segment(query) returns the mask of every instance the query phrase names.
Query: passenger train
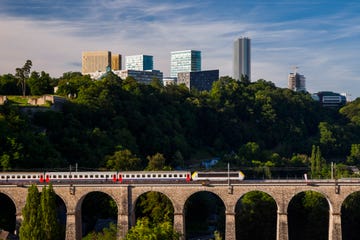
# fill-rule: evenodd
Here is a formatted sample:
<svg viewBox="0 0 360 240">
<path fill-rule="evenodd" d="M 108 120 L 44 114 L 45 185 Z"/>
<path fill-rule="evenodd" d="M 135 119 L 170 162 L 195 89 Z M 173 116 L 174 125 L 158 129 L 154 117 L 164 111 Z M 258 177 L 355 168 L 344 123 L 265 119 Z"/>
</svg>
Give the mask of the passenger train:
<svg viewBox="0 0 360 240">
<path fill-rule="evenodd" d="M 186 182 L 195 181 L 224 181 L 233 180 L 240 181 L 244 179 L 244 175 L 241 171 L 221 172 L 195 172 L 191 173 L 190 171 L 126 171 L 122 172 L 110 171 L 79 171 L 74 172 L 0 172 L 0 184 L 9 184 L 14 183 L 18 184 L 35 183 L 93 183 L 100 182 L 104 183 L 108 182 L 121 183 L 152 182 Z"/>
</svg>

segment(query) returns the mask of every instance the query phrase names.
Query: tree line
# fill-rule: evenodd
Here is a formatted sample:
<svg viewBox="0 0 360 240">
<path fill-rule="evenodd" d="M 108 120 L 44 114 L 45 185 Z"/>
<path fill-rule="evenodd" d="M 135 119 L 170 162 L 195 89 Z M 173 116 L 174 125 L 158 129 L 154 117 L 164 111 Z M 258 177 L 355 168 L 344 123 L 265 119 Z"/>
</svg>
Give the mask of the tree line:
<svg viewBox="0 0 360 240">
<path fill-rule="evenodd" d="M 220 157 L 220 162 L 229 163 L 235 168 L 243 168 L 249 177 L 274 177 L 289 174 L 275 169 L 292 167 L 296 174 L 307 172 L 314 175 L 311 165 L 314 145 L 321 153 L 321 174 L 316 176 L 329 177 L 329 162 L 336 162 L 341 175 L 351 174 L 345 165 L 360 165 L 360 160 L 358 99 L 341 108 L 325 108 L 311 98 L 310 93 L 297 93 L 290 90 L 276 87 L 273 83 L 261 79 L 255 82 L 237 81 L 229 77 L 222 77 L 214 83 L 210 91 L 189 90 L 183 85 L 162 86 L 159 80 L 155 79 L 148 85 L 141 84 L 131 77 L 121 79 L 110 72 L 99 80 L 91 80 L 89 76 L 74 72 L 65 73 L 59 78 L 52 78 L 45 72 L 29 72 L 29 63 L 14 75 L 8 74 L 0 76 L 0 95 L 20 94 L 24 85 L 18 85 L 21 79 L 26 79 L 25 93 L 36 95 L 53 93 L 53 87 L 57 87 L 56 94 L 69 98 L 60 111 L 39 111 L 29 115 L 10 101 L 6 104 L 0 107 L 0 166 L 3 170 L 35 168 L 61 168 L 76 164 L 85 168 L 107 168 L 127 170 L 144 169 L 148 162 L 149 157 L 162 153 L 167 164 L 173 168 L 186 168 L 202 159 Z"/>
</svg>

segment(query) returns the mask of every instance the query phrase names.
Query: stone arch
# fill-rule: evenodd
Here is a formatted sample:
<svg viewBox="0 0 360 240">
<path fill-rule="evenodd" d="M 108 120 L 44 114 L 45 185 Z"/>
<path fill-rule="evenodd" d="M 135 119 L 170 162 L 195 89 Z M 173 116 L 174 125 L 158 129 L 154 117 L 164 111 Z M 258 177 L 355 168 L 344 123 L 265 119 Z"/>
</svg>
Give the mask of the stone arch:
<svg viewBox="0 0 360 240">
<path fill-rule="evenodd" d="M 360 189 L 359 191 L 353 192 L 350 194 L 348 194 L 344 200 L 341 205 L 341 219 L 342 239 L 345 240 L 352 239 L 356 239 L 359 237 L 360 233 L 360 204 L 359 206 L 360 198 Z"/>
<path fill-rule="evenodd" d="M 15 233 L 15 232 L 17 225 L 16 220 L 16 216 L 17 212 L 16 203 L 12 197 L 5 193 L 1 192 L 0 193 L 0 216 L 4 216 L 4 214 L 7 218 L 5 222 L 1 222 L 0 229 L 3 229 L 11 233 Z M 2 201 L 6 201 L 7 203 L 8 204 L 3 204 Z"/>
<path fill-rule="evenodd" d="M 136 212 L 140 200 L 147 200 L 143 198 L 149 197 L 152 198 L 161 198 L 158 200 L 163 201 L 163 203 L 162 207 L 166 207 L 168 206 L 171 208 L 166 210 L 170 211 L 171 219 L 173 222 L 174 220 L 174 214 L 175 210 L 174 203 L 173 199 L 170 198 L 168 194 L 167 194 L 162 191 L 158 191 L 148 190 L 150 191 L 146 191 L 136 197 L 133 202 L 131 212 L 134 213 L 134 220 L 139 217 L 140 212 Z M 158 207 L 159 206 L 154 206 L 154 208 Z"/>
<path fill-rule="evenodd" d="M 131 208 L 129 209 L 131 213 L 134 213 L 135 211 L 136 204 L 139 198 L 145 194 L 151 192 L 156 192 L 162 194 L 168 198 L 166 199 L 169 199 L 174 209 L 174 211 L 178 210 L 178 204 L 176 204 L 176 196 L 171 195 L 168 191 L 164 191 L 163 189 L 155 189 L 157 190 L 149 189 L 144 189 L 143 191 L 137 192 L 134 194 L 132 199 L 131 200 L 131 205 L 130 203 Z"/>
<path fill-rule="evenodd" d="M 226 228 L 226 209 L 227 205 L 224 200 L 218 192 L 212 191 L 209 189 L 202 189 L 191 193 L 186 199 L 183 209 L 185 225 L 185 234 L 189 237 L 198 235 L 202 231 L 193 231 L 194 223 L 199 222 L 200 229 L 202 229 L 204 234 L 212 235 L 216 231 L 220 232 L 224 239 Z M 211 202 L 206 202 L 209 200 L 210 198 Z"/>
<path fill-rule="evenodd" d="M 84 201 L 85 201 L 87 197 L 92 196 L 92 194 L 98 194 L 103 195 L 100 197 L 106 197 L 113 200 L 114 201 L 116 205 L 117 213 L 114 213 L 114 219 L 117 225 L 118 219 L 119 207 L 119 203 L 118 199 L 114 194 L 112 191 L 107 191 L 107 189 L 96 189 L 86 190 L 82 189 L 81 194 L 76 203 L 75 209 L 76 215 L 76 219 L 77 231 L 81 232 L 76 234 L 81 237 L 82 237 L 83 234 L 89 232 L 89 229 L 82 229 L 82 226 L 84 226 L 84 221 L 83 217 L 84 211 L 83 213 Z M 97 202 L 98 203 L 94 203 L 94 207 L 99 206 L 103 205 L 102 204 Z M 97 209 L 101 210 L 105 210 L 102 208 L 97 208 Z M 101 214 L 103 213 L 97 212 L 97 214 Z M 95 223 L 91 223 L 90 225 L 94 224 Z M 79 192 L 81 191 L 76 191 Z"/>
<path fill-rule="evenodd" d="M 245 193 L 240 197 L 235 205 L 235 219 L 236 239 L 276 239 L 277 229 L 277 219 L 278 205 L 275 199 L 269 194 L 264 191 L 258 190 L 253 190 Z M 248 197 L 247 201 L 241 202 L 247 197 Z M 242 223 L 245 227 L 241 227 Z M 259 231 L 260 228 L 263 231 Z"/>
<path fill-rule="evenodd" d="M 304 189 L 301 191 L 296 191 L 292 196 L 289 202 L 287 207 L 289 232 L 289 239 L 310 239 L 308 238 L 317 239 L 324 239 L 328 237 L 330 225 L 330 220 L 331 202 L 329 198 L 325 193 L 320 191 L 316 191 L 312 189 Z M 304 201 L 306 201 L 304 205 Z"/>
</svg>

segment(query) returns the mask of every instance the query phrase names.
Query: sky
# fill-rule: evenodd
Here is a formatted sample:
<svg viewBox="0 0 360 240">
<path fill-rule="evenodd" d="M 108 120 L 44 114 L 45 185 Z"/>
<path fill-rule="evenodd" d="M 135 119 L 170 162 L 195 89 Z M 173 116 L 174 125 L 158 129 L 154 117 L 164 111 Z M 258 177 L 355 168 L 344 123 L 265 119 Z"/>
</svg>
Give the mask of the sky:
<svg viewBox="0 0 360 240">
<path fill-rule="evenodd" d="M 52 77 L 58 77 L 69 71 L 81 71 L 81 55 L 83 51 L 106 50 L 123 55 L 124 67 L 124 56 L 141 54 L 152 55 L 154 59 L 154 68 L 162 71 L 166 77 L 170 75 L 170 52 L 190 49 L 202 51 L 202 70 L 220 69 L 220 76 L 232 76 L 233 44 L 234 40 L 244 36 L 251 39 L 251 80 L 265 79 L 274 83 L 277 87 L 286 88 L 288 74 L 298 67 L 297 72 L 306 77 L 306 87 L 309 92 L 330 91 L 350 94 L 352 100 L 360 96 L 360 1 L 356 0 L 182 0 L 32 0 L 0 0 L 0 75 L 10 73 L 14 74 L 17 67 L 22 67 L 29 58 L 33 64 L 32 70 L 48 72 Z"/>
</svg>

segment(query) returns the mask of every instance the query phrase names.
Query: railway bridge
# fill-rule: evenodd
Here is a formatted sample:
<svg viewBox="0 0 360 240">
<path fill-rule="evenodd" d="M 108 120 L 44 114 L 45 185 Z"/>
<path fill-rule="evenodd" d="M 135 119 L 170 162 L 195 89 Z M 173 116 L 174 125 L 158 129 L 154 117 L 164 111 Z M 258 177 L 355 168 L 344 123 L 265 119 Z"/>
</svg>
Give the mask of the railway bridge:
<svg viewBox="0 0 360 240">
<path fill-rule="evenodd" d="M 172 184 L 168 183 L 156 184 L 73 184 L 54 184 L 53 187 L 56 193 L 63 201 L 66 207 L 66 240 L 80 240 L 82 236 L 81 207 L 83 201 L 87 194 L 94 192 L 102 192 L 113 198 L 117 205 L 118 209 L 117 223 L 119 239 L 125 235 L 131 225 L 135 225 L 135 212 L 134 210 L 137 198 L 146 192 L 159 192 L 167 196 L 173 204 L 174 212 L 174 227 L 179 233 L 185 234 L 185 203 L 193 194 L 204 191 L 213 193 L 219 197 L 223 202 L 225 207 L 225 219 L 226 223 L 225 232 L 225 236 L 227 240 L 236 240 L 235 221 L 235 207 L 240 198 L 245 194 L 252 191 L 260 191 L 268 194 L 275 200 L 277 207 L 277 240 L 289 240 L 287 210 L 290 202 L 294 196 L 301 192 L 308 191 L 314 191 L 323 195 L 326 199 L 329 205 L 329 219 L 328 240 L 342 240 L 341 223 L 341 206 L 345 199 L 352 193 L 360 191 L 360 181 L 325 180 L 313 182 L 307 182 L 299 180 L 275 180 L 253 181 L 247 180 L 240 183 L 220 183 L 200 184 L 196 183 L 186 184 Z M 22 209 L 25 205 L 28 185 L 23 186 L 9 185 L 0 185 L 0 193 L 7 195 L 14 203 L 16 210 L 16 219 L 18 225 L 22 220 Z M 38 184 L 39 190 L 42 190 L 42 184 Z"/>
</svg>

